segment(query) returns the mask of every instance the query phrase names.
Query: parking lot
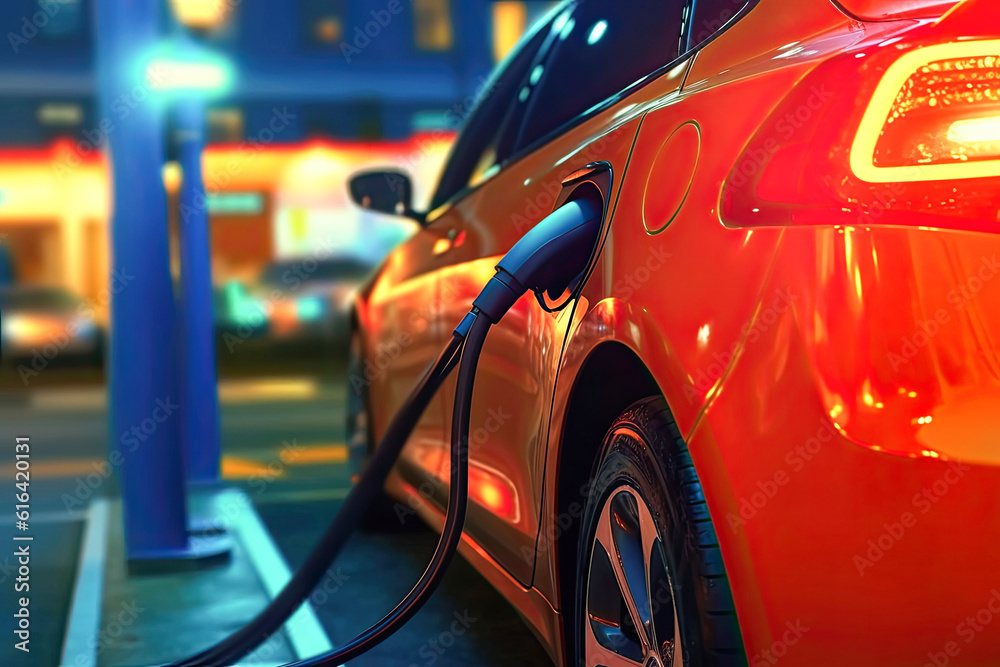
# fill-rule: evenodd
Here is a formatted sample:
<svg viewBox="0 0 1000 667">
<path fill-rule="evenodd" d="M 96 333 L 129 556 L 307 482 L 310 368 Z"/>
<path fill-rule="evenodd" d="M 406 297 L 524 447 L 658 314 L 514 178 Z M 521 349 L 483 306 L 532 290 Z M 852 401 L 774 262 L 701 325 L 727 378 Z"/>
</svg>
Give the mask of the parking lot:
<svg viewBox="0 0 1000 667">
<path fill-rule="evenodd" d="M 231 371 L 221 382 L 224 482 L 246 491 L 291 569 L 300 564 L 329 519 L 336 513 L 350 484 L 342 433 L 345 384 L 337 362 L 321 362 L 322 373 L 305 374 L 308 363 L 272 368 L 265 374 Z M 51 369 L 25 391 L 8 377 L 0 401 L 0 440 L 10 442 L 18 435 L 30 434 L 33 446 L 32 481 L 33 554 L 31 592 L 34 618 L 31 656 L 27 659 L 7 641 L 0 648 L 0 665 L 58 665 L 77 563 L 73 555 L 79 551 L 83 520 L 90 501 L 103 494 L 114 494 L 114 477 L 107 474 L 107 409 L 103 386 L 92 371 Z M 549 665 L 548 656 L 509 605 L 463 560 L 457 559 L 441 587 L 424 609 L 400 633 L 352 665 Z M 330 572 L 335 584 L 324 604 L 314 604 L 318 618 L 334 647 L 345 642 L 390 610 L 418 579 L 434 549 L 438 537 L 418 523 L 364 530 L 354 537 Z M 116 637 L 105 637 L 104 657 L 137 638 L 127 628 Z M 0 558 L 0 578 L 6 588 L 17 574 L 10 556 Z M 14 521 L 4 522 L 2 539 L 10 541 Z"/>
</svg>

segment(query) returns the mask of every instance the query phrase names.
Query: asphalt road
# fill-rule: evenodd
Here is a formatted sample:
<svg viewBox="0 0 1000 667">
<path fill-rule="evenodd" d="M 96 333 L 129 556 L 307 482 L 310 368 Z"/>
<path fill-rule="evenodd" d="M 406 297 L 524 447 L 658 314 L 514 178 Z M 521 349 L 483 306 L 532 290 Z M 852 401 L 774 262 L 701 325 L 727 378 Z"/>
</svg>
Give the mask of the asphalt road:
<svg viewBox="0 0 1000 667">
<path fill-rule="evenodd" d="M 302 375 L 302 369 L 269 369 L 269 375 L 231 374 L 221 382 L 224 479 L 248 493 L 292 568 L 300 564 L 350 487 L 343 437 L 345 383 L 337 365 L 323 363 L 319 375 Z M 41 384 L 26 389 L 14 383 L 0 384 L 0 443 L 12 443 L 19 434 L 32 436 L 32 520 L 38 528 L 37 551 L 49 555 L 32 567 L 37 584 L 31 597 L 37 617 L 46 619 L 33 626 L 31 661 L 13 652 L 9 632 L 0 648 L 0 665 L 57 665 L 79 540 L 81 511 L 95 494 L 115 491 L 114 478 L 105 480 L 108 436 L 106 403 L 103 387 L 94 376 L 74 371 L 61 379 L 53 369 Z M 426 607 L 396 636 L 353 664 L 407 667 L 470 665 L 551 665 L 547 655 L 516 613 L 465 561 L 457 558 L 443 585 Z M 333 569 L 342 584 L 316 611 L 334 646 L 343 643 L 388 612 L 421 575 L 438 538 L 422 526 L 411 523 L 388 530 L 367 530 L 355 536 Z M 13 604 L 13 571 L 6 548 L 0 552 L 0 580 L 6 609 Z M 0 468 L 13 485 L 13 449 L 4 444 Z M 12 519 L 0 522 L 0 541 L 11 545 Z"/>
</svg>

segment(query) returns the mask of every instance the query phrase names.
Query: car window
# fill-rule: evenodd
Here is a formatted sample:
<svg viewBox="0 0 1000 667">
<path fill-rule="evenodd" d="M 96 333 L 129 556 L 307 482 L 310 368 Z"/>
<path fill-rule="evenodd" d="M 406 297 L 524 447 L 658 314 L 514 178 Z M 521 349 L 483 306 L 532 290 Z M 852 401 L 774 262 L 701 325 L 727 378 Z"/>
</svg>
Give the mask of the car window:
<svg viewBox="0 0 1000 667">
<path fill-rule="evenodd" d="M 553 27 L 558 33 L 553 53 L 543 68 L 532 72 L 528 84 L 518 92 L 518 102 L 526 106 L 524 121 L 517 147 L 527 146 L 668 64 L 680 55 L 683 35 L 685 0 L 633 0 L 615 3 L 598 0 L 581 0 L 574 11 L 557 16 Z"/>
<path fill-rule="evenodd" d="M 749 4 L 748 0 L 694 0 L 694 5 L 691 26 L 689 32 L 690 38 L 689 47 L 694 48 L 708 40 L 717 33 L 742 11 L 747 4 Z"/>
<path fill-rule="evenodd" d="M 541 46 L 545 43 L 551 21 L 551 17 L 531 30 L 505 60 L 499 65 L 490 79 L 483 84 L 479 100 L 466 119 L 445 166 L 431 204 L 431 209 L 439 207 L 461 191 L 481 180 L 499 165 L 508 156 L 499 150 L 499 141 L 511 103 L 537 57 Z M 459 109 L 455 111 L 461 116 L 464 110 Z"/>
</svg>

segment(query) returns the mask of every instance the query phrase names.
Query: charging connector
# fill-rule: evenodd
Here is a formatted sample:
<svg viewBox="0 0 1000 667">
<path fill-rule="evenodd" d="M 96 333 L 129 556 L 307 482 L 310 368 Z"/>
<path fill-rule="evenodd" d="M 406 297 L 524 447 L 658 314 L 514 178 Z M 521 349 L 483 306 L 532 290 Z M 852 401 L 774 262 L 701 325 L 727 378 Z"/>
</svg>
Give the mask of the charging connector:
<svg viewBox="0 0 1000 667">
<path fill-rule="evenodd" d="M 558 293 L 564 291 L 571 282 L 587 268 L 587 264 L 599 239 L 603 217 L 603 206 L 589 199 L 580 199 L 566 203 L 543 220 L 518 241 L 497 265 L 497 272 L 474 302 L 474 306 L 495 322 L 499 321 L 521 296 L 530 290 L 536 293 Z"/>
</svg>

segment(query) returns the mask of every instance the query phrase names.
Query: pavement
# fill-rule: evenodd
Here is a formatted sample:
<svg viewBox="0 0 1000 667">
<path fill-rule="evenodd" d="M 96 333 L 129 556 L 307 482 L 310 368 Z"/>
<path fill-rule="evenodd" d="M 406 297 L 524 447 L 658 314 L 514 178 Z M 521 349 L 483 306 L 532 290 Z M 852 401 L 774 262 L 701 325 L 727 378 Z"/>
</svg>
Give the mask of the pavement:
<svg viewBox="0 0 1000 667">
<path fill-rule="evenodd" d="M 107 466 L 107 407 L 102 383 L 77 372 L 62 383 L 53 368 L 41 384 L 27 388 L 0 384 L 0 452 L 0 478 L 14 484 L 13 438 L 29 434 L 32 443 L 31 510 L 31 654 L 16 650 L 12 613 L 17 603 L 17 560 L 12 546 L 0 548 L 0 585 L 4 601 L 0 665 L 59 666 L 88 511 L 94 499 L 115 496 L 116 483 Z M 231 373 L 222 380 L 223 475 L 227 484 L 245 493 L 285 562 L 293 569 L 301 563 L 351 486 L 343 440 L 345 387 L 343 371 L 332 363 L 316 367 L 266 370 L 268 374 Z M 398 667 L 450 666 L 551 665 L 546 653 L 512 608 L 460 557 L 433 598 L 401 632 L 351 665 Z M 386 530 L 365 530 L 354 536 L 326 579 L 325 596 L 313 595 L 314 613 L 332 646 L 342 644 L 388 612 L 419 578 L 436 544 L 437 535 L 412 522 Z M 135 646 L 148 640 L 132 625 L 114 636 L 93 637 L 102 647 L 99 665 L 118 667 Z M 0 522 L 0 543 L 13 546 L 16 531 L 13 518 Z M 285 657 L 288 648 L 280 644 L 270 663 Z M 163 643 L 176 642 L 174 637 L 162 637 Z M 115 610 L 105 605 L 103 617 Z"/>
</svg>

